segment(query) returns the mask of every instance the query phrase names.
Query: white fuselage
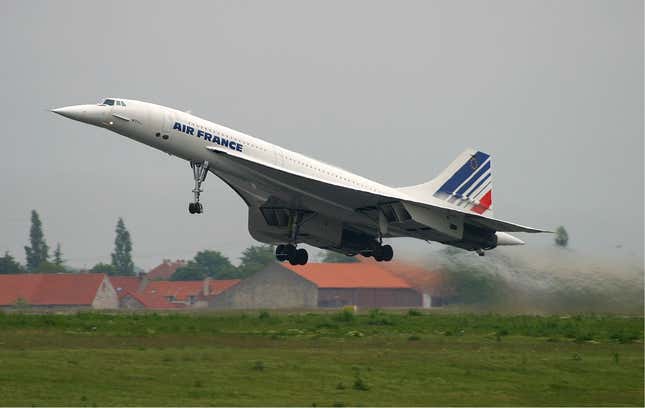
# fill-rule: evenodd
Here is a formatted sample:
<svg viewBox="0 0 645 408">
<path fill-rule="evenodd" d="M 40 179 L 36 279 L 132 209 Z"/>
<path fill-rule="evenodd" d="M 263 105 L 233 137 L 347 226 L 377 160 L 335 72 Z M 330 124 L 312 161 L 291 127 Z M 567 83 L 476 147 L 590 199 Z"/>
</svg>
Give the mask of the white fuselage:
<svg viewBox="0 0 645 408">
<path fill-rule="evenodd" d="M 150 103 L 126 100 L 126 107 L 114 106 L 111 110 L 118 115 L 121 110 L 131 120 L 127 121 L 113 116 L 103 127 L 188 161 L 210 161 L 213 173 L 230 171 L 229 167 L 221 168 L 222 163 L 214 159 L 214 154 L 205 147 L 210 146 L 226 151 L 230 155 L 243 157 L 278 168 L 322 181 L 355 189 L 388 195 L 401 193 L 392 188 L 320 161 L 275 145 L 265 141 L 185 112 Z M 224 141 L 234 144 L 235 148 L 221 146 Z M 182 129 L 174 128 L 177 123 Z"/>
<path fill-rule="evenodd" d="M 443 242 L 462 240 L 461 230 L 441 229 L 440 223 L 454 227 L 449 220 L 419 214 L 421 218 L 437 228 L 419 228 L 420 224 L 409 221 L 387 226 L 382 216 L 368 216 L 369 211 L 375 210 L 373 198 L 383 197 L 384 203 L 400 201 L 419 203 L 419 199 L 403 189 L 393 188 L 207 120 L 179 110 L 141 101 L 113 98 L 96 105 L 78 105 L 52 110 L 60 115 L 105 128 L 142 143 L 191 162 L 208 162 L 208 170 L 218 176 L 239 194 L 249 207 L 249 231 L 258 240 L 270 243 L 282 243 L 289 232 L 283 223 L 281 227 L 268 226 L 264 211 L 268 208 L 297 209 L 317 214 L 317 218 L 303 227 L 303 242 L 352 254 L 356 251 L 343 247 L 347 237 L 365 242 L 379 236 L 387 237 L 406 236 Z M 463 210 L 456 206 L 430 196 L 424 198 L 420 205 L 432 205 L 440 209 Z M 522 242 L 508 234 L 498 233 L 496 242 L 501 245 L 514 245 Z M 354 233 L 345 234 L 345 225 L 352 225 Z M 362 202 L 371 200 L 372 204 L 363 207 Z"/>
</svg>

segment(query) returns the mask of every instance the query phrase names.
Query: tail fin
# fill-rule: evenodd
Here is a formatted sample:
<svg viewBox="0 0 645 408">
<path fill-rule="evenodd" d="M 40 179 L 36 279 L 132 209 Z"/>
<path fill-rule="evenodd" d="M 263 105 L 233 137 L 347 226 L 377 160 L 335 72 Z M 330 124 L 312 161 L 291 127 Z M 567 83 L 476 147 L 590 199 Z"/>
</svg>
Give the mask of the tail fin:
<svg viewBox="0 0 645 408">
<path fill-rule="evenodd" d="M 468 149 L 463 152 L 444 170 L 434 179 L 426 183 L 414 186 L 402 188 L 401 190 L 420 199 L 426 199 L 430 196 L 441 199 L 459 207 L 469 210 L 476 213 L 489 216 L 493 216 L 492 203 L 492 184 L 491 159 L 489 155 L 483 152 L 472 149 Z"/>
</svg>

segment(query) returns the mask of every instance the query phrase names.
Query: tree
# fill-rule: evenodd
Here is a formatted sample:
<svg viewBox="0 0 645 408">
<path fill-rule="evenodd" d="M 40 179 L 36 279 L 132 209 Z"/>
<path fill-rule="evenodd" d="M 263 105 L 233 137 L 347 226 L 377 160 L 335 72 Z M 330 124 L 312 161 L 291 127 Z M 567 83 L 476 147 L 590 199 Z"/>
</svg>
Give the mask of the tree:
<svg viewBox="0 0 645 408">
<path fill-rule="evenodd" d="M 193 260 L 189 261 L 186 266 L 178 268 L 171 277 L 171 280 L 193 280 L 202 279 L 206 277 L 210 277 L 216 279 L 233 279 L 239 277 L 238 270 L 231 264 L 229 259 L 217 251 L 209 250 L 205 250 L 197 253 Z"/>
<path fill-rule="evenodd" d="M 187 265 L 178 268 L 173 274 L 169 280 L 176 281 L 183 281 L 202 280 L 207 277 L 207 269 L 199 265 L 194 262 L 190 261 Z"/>
<path fill-rule="evenodd" d="M 36 273 L 63 273 L 67 272 L 64 266 L 55 264 L 55 263 L 47 261 L 43 261 L 31 272 Z"/>
<path fill-rule="evenodd" d="M 237 269 L 240 277 L 247 277 L 263 269 L 268 265 L 276 260 L 273 246 L 269 245 L 264 245 L 256 246 L 252 245 L 244 250 L 240 259 L 241 261 L 240 265 Z"/>
<path fill-rule="evenodd" d="M 331 251 L 327 251 L 321 262 L 328 263 L 353 263 L 360 261 L 355 257 L 346 256 L 346 255 Z"/>
<path fill-rule="evenodd" d="M 6 251 L 3 257 L 0 257 L 0 274 L 14 274 L 23 273 L 24 271 L 23 267 L 10 255 L 8 251 Z"/>
<path fill-rule="evenodd" d="M 564 227 L 565 226 L 560 226 L 556 229 L 555 234 L 555 244 L 560 247 L 567 247 L 569 239 L 568 233 Z"/>
<path fill-rule="evenodd" d="M 115 271 L 114 275 L 134 276 L 134 265 L 131 256 L 132 247 L 131 238 L 129 233 L 125 226 L 123 219 L 119 218 L 116 226 L 115 249 L 111 255 L 112 261 Z"/>
<path fill-rule="evenodd" d="M 91 268 L 90 271 L 96 273 L 104 273 L 110 275 L 115 275 L 116 271 L 115 267 L 111 264 L 105 263 L 98 263 Z"/>
<path fill-rule="evenodd" d="M 34 210 L 32 210 L 31 215 L 30 242 L 31 246 L 26 246 L 24 247 L 26 254 L 27 270 L 32 273 L 41 263 L 47 261 L 49 257 L 48 252 L 49 248 L 45 241 L 41 222 L 38 213 Z"/>
<path fill-rule="evenodd" d="M 63 265 L 65 261 L 62 256 L 61 246 L 58 242 L 55 250 L 54 253 L 53 265 L 54 264 L 58 266 L 63 266 Z"/>
</svg>

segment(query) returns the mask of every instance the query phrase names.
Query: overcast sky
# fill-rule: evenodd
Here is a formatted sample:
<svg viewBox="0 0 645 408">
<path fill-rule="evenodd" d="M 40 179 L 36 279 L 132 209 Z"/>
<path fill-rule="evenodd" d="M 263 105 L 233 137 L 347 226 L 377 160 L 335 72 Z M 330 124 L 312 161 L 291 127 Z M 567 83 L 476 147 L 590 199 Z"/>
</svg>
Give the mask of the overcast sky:
<svg viewBox="0 0 645 408">
<path fill-rule="evenodd" d="M 405 186 L 430 180 L 466 147 L 473 146 L 493 155 L 495 216 L 540 228 L 568 227 L 573 248 L 584 253 L 643 255 L 643 1 L 571 1 L 265 2 L 28 1 L 0 0 L 0 113 L 2 120 L 0 155 L 0 251 L 8 250 L 23 262 L 31 208 L 40 212 L 49 246 L 60 242 L 69 265 L 82 267 L 109 260 L 117 217 L 122 216 L 133 237 L 135 263 L 147 269 L 167 258 L 191 258 L 198 249 L 219 249 L 235 261 L 243 248 L 254 243 L 247 230 L 247 211 L 241 199 L 215 176 L 207 179 L 202 198 L 206 213 L 195 217 L 187 213 L 193 182 L 188 163 L 108 131 L 75 122 L 48 112 L 48 108 L 94 102 L 105 96 L 139 99 L 178 108 L 390 185 Z M 403 239 L 393 241 L 394 248 L 423 252 L 427 245 Z M 522 235 L 529 245 L 551 245 L 553 236 Z"/>
</svg>

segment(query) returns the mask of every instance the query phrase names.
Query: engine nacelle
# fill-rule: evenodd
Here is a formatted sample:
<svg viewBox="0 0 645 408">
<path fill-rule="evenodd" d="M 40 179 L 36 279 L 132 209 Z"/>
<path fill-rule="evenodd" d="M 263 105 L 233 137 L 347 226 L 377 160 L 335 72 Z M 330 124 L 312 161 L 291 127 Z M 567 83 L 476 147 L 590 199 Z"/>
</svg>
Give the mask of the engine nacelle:
<svg viewBox="0 0 645 408">
<path fill-rule="evenodd" d="M 273 244 L 285 243 L 290 241 L 291 229 L 288 210 L 284 209 L 270 209 L 255 207 L 249 207 L 249 220 L 248 224 L 249 232 L 253 238 L 261 242 Z M 298 232 L 298 242 L 302 242 L 319 247 L 336 247 L 340 246 L 342 239 L 342 223 L 315 213 L 305 215 Z"/>
<path fill-rule="evenodd" d="M 491 231 L 487 229 L 481 228 L 468 224 L 464 224 L 463 233 L 463 240 L 456 242 L 449 242 L 449 244 L 468 250 L 481 250 L 479 249 L 488 250 L 493 249 L 497 246 L 498 242 L 497 236 L 494 231 Z"/>
</svg>

